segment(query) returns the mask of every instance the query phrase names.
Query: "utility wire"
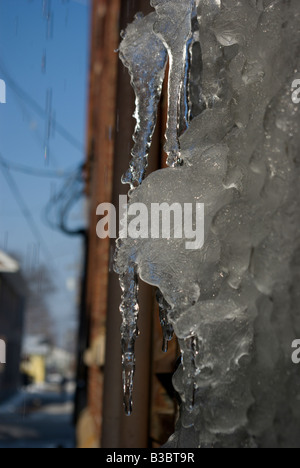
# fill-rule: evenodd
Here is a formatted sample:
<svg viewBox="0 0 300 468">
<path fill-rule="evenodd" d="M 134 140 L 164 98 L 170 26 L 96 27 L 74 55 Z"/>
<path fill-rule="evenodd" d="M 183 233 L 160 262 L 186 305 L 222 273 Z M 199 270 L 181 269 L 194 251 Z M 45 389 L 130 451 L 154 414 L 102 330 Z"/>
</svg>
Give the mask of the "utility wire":
<svg viewBox="0 0 300 468">
<path fill-rule="evenodd" d="M 48 263 L 48 267 L 54 272 L 55 281 L 60 287 L 64 279 L 60 271 L 56 267 L 53 261 L 53 256 L 48 248 L 47 244 L 42 235 L 37 225 L 33 216 L 24 199 L 14 178 L 10 172 L 10 170 L 5 164 L 1 164 L 3 160 L 1 153 L 0 153 L 0 168 L 15 199 L 31 232 L 44 253 L 44 256 Z"/>
<path fill-rule="evenodd" d="M 66 179 L 60 191 L 52 196 L 44 212 L 44 216 L 47 223 L 52 229 L 61 231 L 65 234 L 72 236 L 82 235 L 86 235 L 86 229 L 83 227 L 71 229 L 68 225 L 68 217 L 74 206 L 83 196 L 84 190 L 83 168 L 81 165 L 77 170 L 72 173 L 69 178 Z"/>
<path fill-rule="evenodd" d="M 0 164 L 10 170 L 28 175 L 37 177 L 50 178 L 56 178 L 60 179 L 69 177 L 73 171 L 63 171 L 58 170 L 54 171 L 38 169 L 14 163 L 7 160 L 2 156 L 0 156 Z"/>
<path fill-rule="evenodd" d="M 0 62 L 0 68 L 1 72 L 5 75 L 6 83 L 12 88 L 14 92 L 26 102 L 40 117 L 44 119 L 48 118 L 47 114 L 43 108 L 25 91 L 18 85 L 4 68 Z M 57 132 L 67 141 L 74 147 L 81 152 L 85 151 L 84 145 L 79 141 L 66 129 L 60 123 L 53 119 L 52 120 L 54 125 Z"/>
<path fill-rule="evenodd" d="M 36 239 L 43 250 L 45 256 L 48 261 L 52 264 L 52 256 L 42 235 L 32 215 L 30 210 L 27 205 L 20 191 L 18 186 L 10 172 L 10 171 L 5 165 L 1 164 L 0 167 L 2 172 L 13 195 L 26 221 L 29 228 L 33 235 Z M 2 160 L 2 156 L 0 153 L 0 160 Z"/>
</svg>

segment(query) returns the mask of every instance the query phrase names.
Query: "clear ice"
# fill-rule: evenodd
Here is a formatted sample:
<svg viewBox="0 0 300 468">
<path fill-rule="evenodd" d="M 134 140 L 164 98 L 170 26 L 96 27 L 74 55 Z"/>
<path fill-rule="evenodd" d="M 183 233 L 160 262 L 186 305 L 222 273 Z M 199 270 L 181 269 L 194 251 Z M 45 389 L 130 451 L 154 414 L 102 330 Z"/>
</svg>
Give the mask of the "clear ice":
<svg viewBox="0 0 300 468">
<path fill-rule="evenodd" d="M 151 0 L 151 5 L 155 8 L 157 15 L 157 20 L 154 25 L 154 32 L 162 41 L 168 51 L 169 63 L 168 98 L 168 115 L 166 135 L 166 143 L 165 150 L 168 156 L 167 162 L 169 166 L 173 167 L 181 164 L 181 156 L 179 138 L 179 132 L 181 117 L 181 109 L 183 106 L 183 128 L 188 125 L 187 83 L 187 77 L 189 65 L 189 53 L 192 37 L 192 18 L 195 7 L 195 0 Z"/>
<path fill-rule="evenodd" d="M 163 44 L 159 38 L 154 34 L 153 27 L 157 16 L 153 13 L 145 17 L 140 14 L 136 15 L 135 21 L 126 28 L 120 47 L 120 57 L 124 65 L 128 68 L 131 79 L 131 83 L 134 89 L 136 97 L 136 110 L 134 115 L 137 122 L 133 139 L 135 143 L 132 152 L 132 158 L 129 169 L 122 179 L 123 184 L 130 184 L 132 189 L 141 184 L 144 178 L 148 164 L 148 157 L 152 139 L 156 123 L 157 111 L 162 89 L 167 59 L 167 53 Z"/>
<path fill-rule="evenodd" d="M 135 370 L 135 354 L 134 350 L 135 346 L 135 342 L 139 332 L 138 333 L 137 321 L 139 309 L 138 298 L 138 286 L 136 266 L 134 263 L 129 263 L 125 272 L 120 275 L 120 283 L 123 294 L 120 309 L 122 318 L 121 333 L 122 361 L 124 405 L 126 414 L 129 415 L 132 413 L 132 403 L 133 381 Z"/>
<path fill-rule="evenodd" d="M 171 66 L 169 78 L 169 124 L 167 134 L 167 147 L 170 167 L 151 174 L 131 194 L 130 203 L 141 202 L 150 208 L 151 203 L 177 203 L 201 202 L 205 204 L 205 244 L 201 250 L 189 251 L 185 248 L 186 239 L 123 239 L 117 251 L 116 268 L 123 281 L 123 336 L 124 382 L 126 399 L 130 400 L 134 367 L 134 344 L 137 334 L 137 277 L 159 289 L 159 302 L 165 304 L 161 316 L 166 340 L 175 331 L 182 353 L 182 363 L 174 377 L 174 386 L 182 401 L 176 431 L 165 446 L 170 448 L 221 447 L 300 448 L 300 372 L 291 359 L 291 343 L 300 336 L 299 288 L 300 274 L 299 202 L 300 162 L 299 105 L 292 102 L 291 89 L 293 81 L 300 78 L 300 0 L 198 0 L 196 28 L 194 3 L 182 0 L 152 1 L 157 19 L 154 23 L 154 31 L 167 50 Z M 181 135 L 180 128 L 185 119 L 189 123 Z M 152 56 L 147 66 L 153 70 Z M 160 90 L 158 86 L 155 102 L 159 99 Z M 193 119 L 186 118 L 186 108 Z"/>
<path fill-rule="evenodd" d="M 159 307 L 159 311 L 160 321 L 162 329 L 163 335 L 163 342 L 162 351 L 166 353 L 168 350 L 168 344 L 173 338 L 174 334 L 174 330 L 172 325 L 169 320 L 169 313 L 171 310 L 170 306 L 168 305 L 160 291 L 158 289 L 156 297 Z"/>
</svg>

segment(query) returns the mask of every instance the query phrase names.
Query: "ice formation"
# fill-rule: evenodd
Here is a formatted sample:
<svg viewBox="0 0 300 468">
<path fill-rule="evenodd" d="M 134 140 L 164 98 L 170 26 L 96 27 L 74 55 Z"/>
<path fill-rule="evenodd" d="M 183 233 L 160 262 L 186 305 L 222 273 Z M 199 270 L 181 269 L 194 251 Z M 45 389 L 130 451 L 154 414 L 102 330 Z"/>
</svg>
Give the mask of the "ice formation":
<svg viewBox="0 0 300 468">
<path fill-rule="evenodd" d="M 173 167 L 181 163 L 181 158 L 179 138 L 179 131 L 180 121 L 183 120 L 183 129 L 188 123 L 187 83 L 189 63 L 189 53 L 192 37 L 192 18 L 195 7 L 195 0 L 151 0 L 151 5 L 155 8 L 157 15 L 157 20 L 154 25 L 154 32 L 162 41 L 168 51 L 169 63 L 168 98 L 168 117 L 166 135 L 166 145 L 165 149 L 168 156 L 168 165 Z M 182 119 L 180 115 L 183 106 Z"/>
<path fill-rule="evenodd" d="M 136 106 L 135 117 L 137 122 L 135 132 L 133 137 L 135 144 L 132 150 L 132 158 L 129 169 L 122 179 L 123 183 L 129 183 L 132 189 L 140 184 L 144 178 L 148 163 L 148 155 L 151 142 L 155 128 L 158 104 L 160 99 L 167 58 L 167 53 L 163 44 L 159 38 L 155 35 L 153 29 L 157 16 L 153 13 L 145 17 L 138 13 L 134 22 L 128 26 L 126 30 L 123 34 L 123 40 L 120 46 L 120 58 L 129 71 L 131 78 L 131 82 L 135 92 L 136 98 Z"/>
<path fill-rule="evenodd" d="M 123 274 L 120 274 L 120 283 L 123 294 L 120 309 L 122 317 L 121 333 L 122 361 L 124 405 L 126 414 L 129 415 L 132 413 L 132 403 L 133 381 L 135 370 L 135 342 L 138 335 L 137 321 L 139 312 L 138 295 L 138 286 L 137 269 L 134 262 L 129 262 Z"/>
<path fill-rule="evenodd" d="M 168 342 L 172 340 L 174 335 L 174 330 L 172 325 L 169 320 L 169 312 L 171 312 L 171 309 L 169 305 L 165 300 L 163 296 L 159 290 L 157 292 L 157 301 L 159 305 L 159 309 L 160 321 L 162 329 L 163 335 L 163 342 L 162 351 L 167 353 L 168 349 Z"/>
<path fill-rule="evenodd" d="M 198 0 L 197 15 L 199 25 L 195 28 L 194 2 L 180 0 L 152 1 L 158 19 L 153 22 L 155 33 L 167 49 L 172 67 L 169 78 L 169 123 L 167 144 L 170 166 L 177 166 L 152 173 L 131 195 L 130 203 L 141 202 L 146 204 L 200 201 L 205 204 L 205 245 L 200 251 L 185 250 L 185 239 L 124 239 L 120 241 L 116 259 L 116 270 L 123 280 L 123 336 L 124 382 L 128 410 L 130 404 L 134 366 L 134 344 L 137 334 L 137 274 L 144 281 L 158 288 L 165 339 L 169 340 L 173 328 L 178 338 L 182 353 L 182 363 L 174 377 L 174 385 L 182 400 L 180 415 L 175 432 L 166 447 L 300 447 L 300 373 L 291 360 L 291 343 L 300 336 L 299 290 L 300 272 L 299 204 L 297 199 L 300 179 L 300 158 L 299 105 L 292 102 L 291 83 L 300 76 L 300 49 L 299 45 L 300 15 L 299 0 Z M 194 117 L 179 139 L 181 121 L 185 118 L 184 89 L 189 89 L 187 109 L 195 109 Z M 158 102 L 161 91 L 159 85 L 153 101 Z M 201 50 L 193 44 L 195 38 L 199 38 Z M 153 71 L 152 56 L 146 64 Z M 186 62 L 189 54 L 193 56 L 187 67 Z"/>
</svg>

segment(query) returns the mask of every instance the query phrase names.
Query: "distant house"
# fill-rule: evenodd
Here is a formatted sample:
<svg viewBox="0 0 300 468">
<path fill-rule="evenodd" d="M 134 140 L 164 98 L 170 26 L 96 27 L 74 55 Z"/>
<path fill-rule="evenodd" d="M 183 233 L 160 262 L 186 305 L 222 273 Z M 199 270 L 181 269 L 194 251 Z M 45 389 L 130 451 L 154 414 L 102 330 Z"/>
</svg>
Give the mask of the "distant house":
<svg viewBox="0 0 300 468">
<path fill-rule="evenodd" d="M 10 396 L 18 389 L 21 384 L 20 365 L 24 318 L 26 290 L 25 285 L 19 270 L 18 262 L 0 250 L 0 339 L 5 349 L 5 364 L 0 364 L 0 401 L 5 398 Z"/>
<path fill-rule="evenodd" d="M 46 362 L 47 368 L 48 373 L 59 373 L 61 376 L 66 377 L 71 374 L 74 369 L 74 356 L 69 352 L 61 348 L 53 347 L 47 358 Z"/>
<path fill-rule="evenodd" d="M 23 356 L 22 367 L 22 371 L 29 376 L 31 381 L 36 384 L 43 384 L 52 375 L 56 375 L 65 378 L 72 373 L 74 362 L 74 358 L 71 353 L 62 349 L 50 345 L 46 338 L 42 335 L 30 335 L 25 337 L 22 354 Z"/>
<path fill-rule="evenodd" d="M 46 378 L 46 359 L 51 349 L 49 344 L 45 338 L 41 335 L 36 335 L 32 336 L 30 335 L 25 337 L 22 353 L 23 357 L 22 366 L 22 372 L 28 376 L 32 382 L 39 385 L 44 383 Z"/>
</svg>

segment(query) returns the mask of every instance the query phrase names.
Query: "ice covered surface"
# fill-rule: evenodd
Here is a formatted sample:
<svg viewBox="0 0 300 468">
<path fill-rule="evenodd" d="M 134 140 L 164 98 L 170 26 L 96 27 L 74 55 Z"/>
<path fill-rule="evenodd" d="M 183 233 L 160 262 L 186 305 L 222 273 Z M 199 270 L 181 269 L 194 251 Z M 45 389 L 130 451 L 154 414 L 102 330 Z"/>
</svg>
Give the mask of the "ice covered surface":
<svg viewBox="0 0 300 468">
<path fill-rule="evenodd" d="M 300 106 L 293 103 L 291 97 L 291 84 L 300 74 L 300 51 L 299 47 L 300 13 L 299 0 L 199 0 L 198 5 L 199 34 L 202 57 L 193 60 L 193 73 L 185 72 L 190 78 L 189 88 L 195 91 L 189 95 L 189 107 L 204 111 L 194 118 L 180 140 L 180 148 L 176 140 L 174 128 L 169 137 L 170 154 L 179 154 L 184 163 L 182 167 L 170 168 L 153 173 L 133 192 L 130 203 L 143 202 L 148 206 L 152 203 L 186 203 L 195 201 L 205 203 L 205 245 L 200 251 L 185 250 L 185 240 L 123 239 L 117 254 L 116 269 L 123 276 L 134 269 L 144 281 L 157 287 L 168 306 L 168 319 L 178 337 L 182 352 L 182 364 L 174 377 L 174 386 L 182 398 L 181 413 L 175 433 L 168 442 L 167 447 L 300 447 L 300 372 L 291 360 L 291 345 L 293 340 L 300 337 L 299 287 L 300 275 L 299 202 L 300 162 L 299 155 L 300 141 L 299 122 Z M 164 13 L 159 15 L 160 37 L 177 22 L 187 42 L 191 40 L 182 15 L 179 23 L 178 1 L 157 2 Z M 138 309 L 136 291 L 133 281 L 124 297 L 128 316 L 136 319 Z M 190 16 L 192 2 L 181 2 Z M 200 75 L 202 92 L 199 97 L 195 92 Z M 175 56 L 182 65 L 182 50 Z M 199 74 L 195 73 L 195 61 L 199 62 Z M 137 329 L 129 319 L 131 330 Z"/>
</svg>

